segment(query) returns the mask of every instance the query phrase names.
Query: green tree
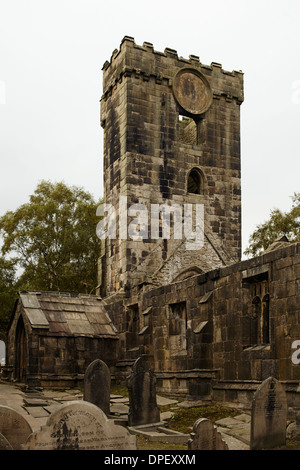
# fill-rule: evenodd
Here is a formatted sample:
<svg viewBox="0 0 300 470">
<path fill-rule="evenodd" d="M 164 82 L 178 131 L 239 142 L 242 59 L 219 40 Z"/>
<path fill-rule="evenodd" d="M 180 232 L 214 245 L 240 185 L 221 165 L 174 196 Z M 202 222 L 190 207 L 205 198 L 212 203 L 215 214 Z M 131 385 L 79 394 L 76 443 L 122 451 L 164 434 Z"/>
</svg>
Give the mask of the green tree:
<svg viewBox="0 0 300 470">
<path fill-rule="evenodd" d="M 244 253 L 249 256 L 258 256 L 272 244 L 281 237 L 286 236 L 290 242 L 295 242 L 300 241 L 300 193 L 295 193 L 292 197 L 292 206 L 290 211 L 283 212 L 278 209 L 272 209 L 269 220 L 262 224 L 257 226 L 257 227 L 250 237 L 248 247 Z"/>
<path fill-rule="evenodd" d="M 99 256 L 99 240 L 96 234 L 96 227 L 98 220 L 96 213 L 97 204 L 89 193 L 78 187 L 68 187 L 63 182 L 55 183 L 42 181 L 31 196 L 29 202 L 24 204 L 14 211 L 9 211 L 0 218 L 0 233 L 3 239 L 2 254 L 9 256 L 15 267 L 20 274 L 17 281 L 18 289 L 45 290 L 53 290 L 86 293 L 94 292 L 97 285 L 97 260 Z"/>
<path fill-rule="evenodd" d="M 5 332 L 7 328 L 8 324 L 12 311 L 17 295 L 16 286 L 15 288 L 16 278 L 16 271 L 15 267 L 14 262 L 10 260 L 6 260 L 4 257 L 0 257 L 0 331 Z"/>
</svg>

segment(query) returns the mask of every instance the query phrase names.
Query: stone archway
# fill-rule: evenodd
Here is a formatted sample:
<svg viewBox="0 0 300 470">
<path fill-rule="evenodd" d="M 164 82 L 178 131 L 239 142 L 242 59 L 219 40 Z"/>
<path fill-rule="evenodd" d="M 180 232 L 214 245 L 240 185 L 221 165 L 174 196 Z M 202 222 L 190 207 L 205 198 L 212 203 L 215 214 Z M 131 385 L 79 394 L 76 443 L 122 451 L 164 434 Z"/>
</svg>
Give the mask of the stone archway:
<svg viewBox="0 0 300 470">
<path fill-rule="evenodd" d="M 182 271 L 173 278 L 172 282 L 176 282 L 184 280 L 194 276 L 199 275 L 203 273 L 203 270 L 202 270 L 196 266 L 192 266 Z"/>
</svg>

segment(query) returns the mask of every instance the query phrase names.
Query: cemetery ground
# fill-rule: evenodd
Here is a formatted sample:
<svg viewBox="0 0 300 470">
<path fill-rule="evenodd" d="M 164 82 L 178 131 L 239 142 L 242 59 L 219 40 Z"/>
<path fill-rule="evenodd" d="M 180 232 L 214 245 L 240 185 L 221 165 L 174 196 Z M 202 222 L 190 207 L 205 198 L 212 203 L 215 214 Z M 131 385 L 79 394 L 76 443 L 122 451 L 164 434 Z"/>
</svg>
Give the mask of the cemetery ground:
<svg viewBox="0 0 300 470">
<path fill-rule="evenodd" d="M 189 435 L 192 431 L 194 422 L 200 418 L 205 418 L 209 419 L 213 422 L 226 418 L 232 418 L 242 413 L 237 409 L 217 403 L 207 403 L 199 401 L 187 401 L 182 398 L 174 398 L 158 395 L 157 400 L 161 415 L 167 423 L 168 429 Z M 174 444 L 169 442 L 165 442 L 150 440 L 146 437 L 142 436 L 137 436 L 137 448 L 141 450 L 187 450 L 187 444 Z M 126 388 L 116 386 L 112 388 L 112 394 L 118 396 L 128 397 L 128 392 Z"/>
<path fill-rule="evenodd" d="M 183 433 L 190 437 L 194 422 L 200 418 L 207 418 L 213 422 L 228 444 L 229 450 L 249 450 L 250 423 L 251 409 L 236 403 L 222 403 L 186 400 L 182 398 L 157 395 L 157 400 L 161 415 L 167 429 Z M 81 400 L 83 396 L 83 391 L 79 389 L 51 390 L 41 389 L 29 389 L 20 384 L 13 384 L 0 380 L 0 404 L 13 407 L 24 415 L 31 425 L 33 430 L 37 430 L 44 425 L 50 413 L 62 404 L 75 400 Z M 137 436 L 137 450 L 159 450 L 163 451 L 188 450 L 187 442 L 177 443 L 159 439 L 154 436 L 148 437 L 142 434 Z M 111 412 L 117 420 L 122 421 L 128 411 L 128 391 L 126 387 L 111 386 Z M 287 438 L 286 446 L 279 448 L 286 450 L 300 450 L 300 439 Z"/>
</svg>

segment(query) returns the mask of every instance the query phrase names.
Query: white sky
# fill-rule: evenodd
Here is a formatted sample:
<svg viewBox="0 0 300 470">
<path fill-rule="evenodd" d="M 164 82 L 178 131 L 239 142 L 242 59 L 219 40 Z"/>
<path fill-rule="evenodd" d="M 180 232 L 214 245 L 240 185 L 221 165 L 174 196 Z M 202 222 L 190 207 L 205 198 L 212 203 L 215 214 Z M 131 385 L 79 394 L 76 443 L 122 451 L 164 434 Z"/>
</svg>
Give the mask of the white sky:
<svg viewBox="0 0 300 470">
<path fill-rule="evenodd" d="M 222 63 L 225 70 L 242 70 L 245 75 L 245 101 L 241 108 L 243 215 L 243 251 L 247 245 L 249 236 L 258 224 L 268 219 L 271 209 L 277 207 L 284 211 L 291 207 L 290 195 L 299 190 L 300 108 L 300 0 L 191 0 L 187 2 L 175 0 L 155 0 L 144 2 L 133 0 L 116 0 L 112 2 L 99 0 L 0 0 L 0 215 L 26 202 L 40 180 L 63 181 L 69 185 L 81 186 L 98 198 L 102 195 L 102 130 L 99 123 L 100 100 L 102 92 L 102 66 L 126 35 L 133 36 L 140 46 L 145 41 L 152 42 L 156 51 L 163 51 L 167 47 L 177 50 L 179 56 L 186 58 L 191 54 L 199 55 L 202 63 L 209 65 L 212 61 Z"/>
</svg>

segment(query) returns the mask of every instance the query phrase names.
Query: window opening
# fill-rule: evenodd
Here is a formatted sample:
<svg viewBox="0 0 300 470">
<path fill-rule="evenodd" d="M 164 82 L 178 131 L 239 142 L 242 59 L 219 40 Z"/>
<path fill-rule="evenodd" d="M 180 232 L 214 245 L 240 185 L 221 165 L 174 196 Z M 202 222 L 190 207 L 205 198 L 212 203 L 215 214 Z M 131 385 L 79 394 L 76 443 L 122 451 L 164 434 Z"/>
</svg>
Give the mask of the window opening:
<svg viewBox="0 0 300 470">
<path fill-rule="evenodd" d="M 253 299 L 252 304 L 251 318 L 250 327 L 250 344 L 254 345 L 259 343 L 258 338 L 258 334 L 259 330 L 258 328 L 258 324 L 260 320 L 261 305 L 261 301 L 259 297 L 257 296 Z"/>
<path fill-rule="evenodd" d="M 187 189 L 188 193 L 195 194 L 201 194 L 202 190 L 202 179 L 200 173 L 197 169 L 192 169 L 189 174 L 188 179 L 188 185 Z"/>
<path fill-rule="evenodd" d="M 139 309 L 137 303 L 136 305 L 128 306 L 126 313 L 127 332 L 126 333 L 126 345 L 129 350 L 138 346 L 139 321 Z"/>
<path fill-rule="evenodd" d="M 201 143 L 203 131 L 203 126 L 204 120 L 203 116 L 199 116 L 191 117 L 191 115 L 187 113 L 186 114 L 180 113 L 178 118 L 179 134 L 179 141 L 180 141 L 186 144 L 195 145 L 200 145 Z"/>
<path fill-rule="evenodd" d="M 198 132 L 197 125 L 196 121 L 192 118 L 180 115 L 179 118 L 179 140 L 184 143 L 188 144 L 197 145 L 198 143 Z"/>
<path fill-rule="evenodd" d="M 170 345 L 170 349 L 179 351 L 182 350 L 186 350 L 187 345 L 186 344 L 187 317 L 186 310 L 186 303 L 184 302 L 169 305 L 169 331 Z"/>
</svg>

